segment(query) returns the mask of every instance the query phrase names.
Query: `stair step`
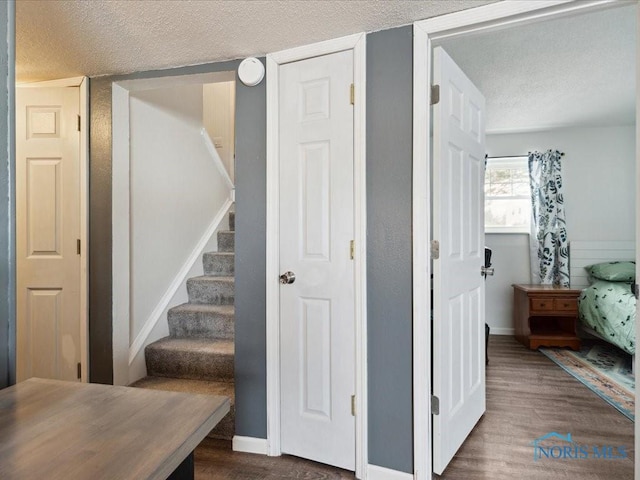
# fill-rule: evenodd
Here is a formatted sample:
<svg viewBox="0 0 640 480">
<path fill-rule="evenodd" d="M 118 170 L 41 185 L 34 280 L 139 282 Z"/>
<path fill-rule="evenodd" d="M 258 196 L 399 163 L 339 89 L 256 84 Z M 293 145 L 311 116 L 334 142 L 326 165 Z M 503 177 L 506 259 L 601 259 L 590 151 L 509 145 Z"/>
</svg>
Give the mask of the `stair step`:
<svg viewBox="0 0 640 480">
<path fill-rule="evenodd" d="M 204 274 L 207 276 L 234 276 L 234 267 L 235 255 L 231 252 L 208 252 L 203 254 L 203 258 Z"/>
<path fill-rule="evenodd" d="M 231 231 L 235 231 L 235 212 L 229 212 L 229 230 Z"/>
<path fill-rule="evenodd" d="M 199 304 L 220 305 L 234 305 L 234 277 L 222 277 L 202 276 L 191 278 L 187 280 L 187 288 L 189 303 Z"/>
<path fill-rule="evenodd" d="M 231 440 L 234 434 L 235 428 L 235 388 L 233 383 L 173 378 L 147 376 L 137 381 L 130 385 L 132 387 L 143 388 L 166 391 L 224 396 L 229 398 L 231 404 L 229 412 L 208 435 L 210 437 Z"/>
<path fill-rule="evenodd" d="M 235 235 L 235 231 L 217 231 L 218 249 L 219 252 L 234 252 Z"/>
<path fill-rule="evenodd" d="M 234 342 L 229 340 L 202 339 L 165 337 L 145 347 L 145 356 L 148 375 L 153 376 L 200 380 L 209 380 L 229 382 L 234 381 Z"/>
<path fill-rule="evenodd" d="M 186 303 L 173 308 L 168 311 L 168 320 L 170 336 L 176 338 L 198 338 L 225 339 L 230 340 L 234 338 L 234 307 L 230 305 L 202 305 Z"/>
</svg>

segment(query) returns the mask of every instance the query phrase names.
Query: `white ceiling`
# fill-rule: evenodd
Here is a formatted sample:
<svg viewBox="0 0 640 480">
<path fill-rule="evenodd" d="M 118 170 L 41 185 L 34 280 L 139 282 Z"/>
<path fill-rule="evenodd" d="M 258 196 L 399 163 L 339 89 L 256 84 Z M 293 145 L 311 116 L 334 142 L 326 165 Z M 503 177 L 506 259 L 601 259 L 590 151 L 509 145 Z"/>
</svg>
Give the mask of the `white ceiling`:
<svg viewBox="0 0 640 480">
<path fill-rule="evenodd" d="M 487 101 L 487 131 L 496 133 L 501 132 L 534 130 L 568 126 L 593 126 L 635 124 L 636 80 L 636 6 L 627 6 L 588 14 L 498 31 L 443 41 L 443 47 L 483 93 Z"/>
<path fill-rule="evenodd" d="M 284 49 L 359 32 L 369 32 L 406 24 L 417 20 L 485 4 L 495 0 L 257 0 L 144 0 L 18 0 L 16 8 L 16 68 L 18 82 L 64 78 L 82 75 L 93 76 L 151 70 L 262 55 Z"/>
</svg>

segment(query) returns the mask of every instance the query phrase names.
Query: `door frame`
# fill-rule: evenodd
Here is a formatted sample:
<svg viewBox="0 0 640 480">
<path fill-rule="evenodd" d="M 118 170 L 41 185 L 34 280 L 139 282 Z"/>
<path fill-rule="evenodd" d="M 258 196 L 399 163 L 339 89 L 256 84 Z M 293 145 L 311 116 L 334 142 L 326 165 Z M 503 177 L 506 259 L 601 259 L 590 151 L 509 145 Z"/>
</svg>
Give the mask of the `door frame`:
<svg viewBox="0 0 640 480">
<path fill-rule="evenodd" d="M 511 27 L 583 13 L 634 4 L 632 1 L 594 0 L 584 2 L 575 0 L 544 0 L 512 1 L 508 0 L 420 21 L 414 22 L 413 67 L 413 221 L 413 325 L 414 479 L 419 480 L 431 479 L 433 468 L 432 459 L 431 372 L 432 365 L 431 334 L 431 298 L 423 292 L 428 292 L 431 284 L 430 246 L 431 236 L 431 188 L 432 142 L 430 134 L 432 122 L 430 85 L 433 65 L 432 40 L 457 37 L 504 27 Z M 637 423 L 635 435 L 637 448 L 639 442 L 639 426 Z M 636 329 L 640 336 L 640 324 Z M 640 168 L 640 157 L 636 164 Z M 429 452 L 425 456 L 418 452 Z"/>
<path fill-rule="evenodd" d="M 89 248 L 88 235 L 89 213 L 88 205 L 89 185 L 89 167 L 88 163 L 89 155 L 89 103 L 89 78 L 84 76 L 29 83 L 17 83 L 16 88 L 38 88 L 79 87 L 80 137 L 79 165 L 80 199 L 80 240 L 81 244 L 80 263 L 80 360 L 82 364 L 81 382 L 89 382 L 88 315 L 88 270 Z"/>
<path fill-rule="evenodd" d="M 267 429 L 267 454 L 273 456 L 281 455 L 280 400 L 280 354 L 279 261 L 279 139 L 279 67 L 284 64 L 353 49 L 355 98 L 354 113 L 354 204 L 355 242 L 355 327 L 356 343 L 355 347 L 356 387 L 356 446 L 356 476 L 365 479 L 368 456 L 367 439 L 367 341 L 366 265 L 366 94 L 366 34 L 360 33 L 336 39 L 273 53 L 267 56 L 267 90 L 266 225 L 266 279 Z"/>
</svg>

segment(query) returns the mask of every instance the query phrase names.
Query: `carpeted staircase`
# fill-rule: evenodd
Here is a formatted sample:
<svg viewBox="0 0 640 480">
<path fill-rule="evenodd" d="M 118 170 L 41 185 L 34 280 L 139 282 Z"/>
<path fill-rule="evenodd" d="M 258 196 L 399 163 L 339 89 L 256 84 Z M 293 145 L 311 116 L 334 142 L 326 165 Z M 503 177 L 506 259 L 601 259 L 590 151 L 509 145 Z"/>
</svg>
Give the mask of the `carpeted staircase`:
<svg viewBox="0 0 640 480">
<path fill-rule="evenodd" d="M 234 400 L 234 235 L 235 213 L 229 212 L 229 231 L 218 231 L 218 252 L 204 253 L 203 258 L 204 276 L 187 279 L 188 302 L 168 310 L 169 335 L 149 345 L 144 349 L 148 376 L 136 382 L 131 386 L 146 388 L 228 396 L 231 400 L 231 411 L 208 436 L 216 438 L 231 439 L 234 433 L 235 409 Z"/>
</svg>

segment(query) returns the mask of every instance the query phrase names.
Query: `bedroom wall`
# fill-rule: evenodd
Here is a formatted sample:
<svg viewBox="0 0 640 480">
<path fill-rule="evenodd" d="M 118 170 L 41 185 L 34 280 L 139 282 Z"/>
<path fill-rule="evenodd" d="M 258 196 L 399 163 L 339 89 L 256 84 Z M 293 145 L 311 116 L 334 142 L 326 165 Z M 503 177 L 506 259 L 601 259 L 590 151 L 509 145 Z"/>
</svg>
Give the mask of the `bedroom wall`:
<svg viewBox="0 0 640 480">
<path fill-rule="evenodd" d="M 563 160 L 563 175 L 568 240 L 604 241 L 609 240 L 635 240 L 635 125 L 627 126 L 566 128 L 535 132 L 487 135 L 487 153 L 491 156 L 515 155 L 537 150 L 557 149 L 565 153 Z M 487 321 L 495 334 L 512 334 L 512 283 L 530 283 L 528 234 L 486 234 L 485 244 L 493 250 L 495 277 L 488 277 L 486 288 Z"/>
</svg>

